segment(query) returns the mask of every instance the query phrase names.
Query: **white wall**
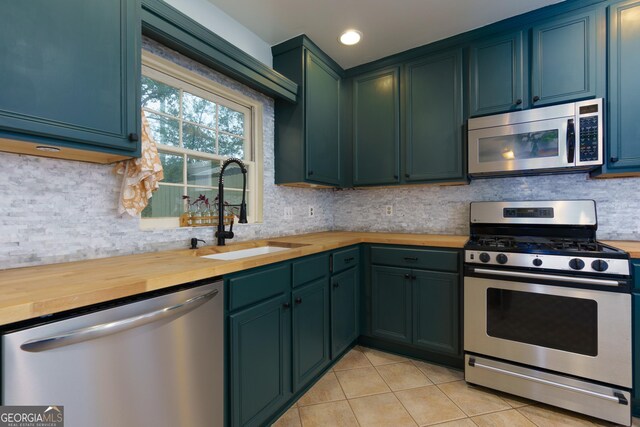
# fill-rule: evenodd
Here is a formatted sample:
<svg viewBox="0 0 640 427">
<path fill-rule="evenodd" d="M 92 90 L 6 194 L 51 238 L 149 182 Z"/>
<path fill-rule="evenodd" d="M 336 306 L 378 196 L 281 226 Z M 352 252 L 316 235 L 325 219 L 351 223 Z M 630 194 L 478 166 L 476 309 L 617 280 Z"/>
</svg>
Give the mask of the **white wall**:
<svg viewBox="0 0 640 427">
<path fill-rule="evenodd" d="M 164 0 L 169 4 L 237 47 L 262 62 L 267 66 L 272 67 L 272 61 L 271 46 L 254 33 L 242 25 L 213 4 L 206 0 Z"/>
</svg>

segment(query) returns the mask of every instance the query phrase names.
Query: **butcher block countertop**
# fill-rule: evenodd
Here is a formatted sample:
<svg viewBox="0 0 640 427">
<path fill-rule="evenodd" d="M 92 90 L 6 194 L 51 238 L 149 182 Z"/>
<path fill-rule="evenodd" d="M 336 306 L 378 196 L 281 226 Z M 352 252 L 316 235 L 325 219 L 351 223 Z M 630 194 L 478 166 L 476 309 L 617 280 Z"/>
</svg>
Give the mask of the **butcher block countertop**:
<svg viewBox="0 0 640 427">
<path fill-rule="evenodd" d="M 636 259 L 640 258 L 640 241 L 605 241 L 607 240 L 601 242 L 610 245 L 616 247 L 625 251 L 629 253 L 631 258 L 636 258 Z"/>
<path fill-rule="evenodd" d="M 290 259 L 361 243 L 373 243 L 458 248 L 462 248 L 468 239 L 468 236 L 416 234 L 349 232 L 323 232 L 246 242 L 230 243 L 224 247 L 208 246 L 195 250 L 179 250 L 158 252 L 4 270 L 0 270 L 0 326 L 6 324 L 169 287 L 193 281 L 210 278 Z M 235 260 L 226 261 L 200 258 L 202 256 L 231 250 L 258 247 L 267 245 L 287 247 L 289 250 Z"/>
</svg>

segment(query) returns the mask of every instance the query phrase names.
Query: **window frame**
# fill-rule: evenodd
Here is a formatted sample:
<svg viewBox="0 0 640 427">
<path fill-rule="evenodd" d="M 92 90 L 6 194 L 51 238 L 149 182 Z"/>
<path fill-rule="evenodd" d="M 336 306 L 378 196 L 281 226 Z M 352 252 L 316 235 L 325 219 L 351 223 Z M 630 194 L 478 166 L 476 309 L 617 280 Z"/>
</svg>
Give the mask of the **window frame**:
<svg viewBox="0 0 640 427">
<path fill-rule="evenodd" d="M 247 184 L 247 199 L 249 207 L 248 223 L 261 223 L 263 219 L 263 151 L 262 124 L 263 110 L 262 103 L 211 80 L 172 62 L 142 50 L 142 75 L 180 89 L 237 111 L 244 110 L 245 116 L 244 149 L 246 158 L 248 152 L 249 160 L 241 159 L 248 165 Z M 180 147 L 158 144 L 158 148 L 163 153 L 194 157 L 205 160 L 221 161 L 230 157 L 207 153 Z M 140 229 L 190 228 L 179 226 L 179 217 L 144 218 L 140 217 Z M 199 186 L 187 184 L 186 167 L 183 167 L 183 180 L 182 184 L 164 183 L 160 184 L 186 188 Z M 180 116 L 180 122 L 191 123 Z M 160 112 L 152 111 L 156 114 L 172 117 Z M 214 194 L 218 190 L 214 188 Z"/>
</svg>

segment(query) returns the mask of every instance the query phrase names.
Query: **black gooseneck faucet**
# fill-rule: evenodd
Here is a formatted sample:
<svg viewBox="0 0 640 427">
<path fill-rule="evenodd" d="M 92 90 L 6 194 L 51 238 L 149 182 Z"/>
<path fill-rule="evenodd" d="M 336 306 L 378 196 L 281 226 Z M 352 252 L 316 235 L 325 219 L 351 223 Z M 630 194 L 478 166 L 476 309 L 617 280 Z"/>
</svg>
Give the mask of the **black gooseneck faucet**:
<svg viewBox="0 0 640 427">
<path fill-rule="evenodd" d="M 247 223 L 246 202 L 245 203 L 246 189 L 246 184 L 247 170 L 245 164 L 240 160 L 236 158 L 229 158 L 223 162 L 220 170 L 218 190 L 218 209 L 219 215 L 217 231 L 215 235 L 217 239 L 217 245 L 221 246 L 225 245 L 225 240 L 234 238 L 233 227 L 233 220 L 229 231 L 225 231 L 224 218 L 224 173 L 227 167 L 232 163 L 236 163 L 241 169 L 243 176 L 243 183 L 242 200 L 240 205 L 239 223 Z M 239 206 L 237 205 L 226 205 L 229 206 Z"/>
</svg>

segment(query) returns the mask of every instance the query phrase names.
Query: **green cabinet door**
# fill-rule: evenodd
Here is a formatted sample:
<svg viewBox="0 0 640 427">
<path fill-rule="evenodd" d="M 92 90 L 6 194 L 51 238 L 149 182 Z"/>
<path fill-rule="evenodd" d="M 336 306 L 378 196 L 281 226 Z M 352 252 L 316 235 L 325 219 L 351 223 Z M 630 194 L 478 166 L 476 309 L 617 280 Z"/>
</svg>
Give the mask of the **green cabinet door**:
<svg viewBox="0 0 640 427">
<path fill-rule="evenodd" d="M 406 65 L 406 131 L 404 173 L 404 182 L 426 181 L 450 181 L 461 180 L 465 177 L 463 153 L 463 139 L 462 54 L 461 48 L 441 54 L 433 55 Z"/>
<path fill-rule="evenodd" d="M 140 2 L 136 0 L 60 0 L 56 1 L 3 1 L 0 17 L 0 78 L 3 94 L 0 98 L 0 137 L 76 148 L 135 155 L 139 154 L 140 112 Z"/>
<path fill-rule="evenodd" d="M 353 89 L 353 149 L 354 157 L 353 182 L 355 186 L 393 184 L 399 182 L 399 165 L 400 143 L 399 122 L 400 116 L 399 79 L 399 67 L 392 67 L 355 77 L 352 83 Z"/>
<path fill-rule="evenodd" d="M 632 325 L 633 335 L 633 381 L 632 408 L 634 416 L 640 416 L 640 294 L 636 293 L 632 294 L 633 314 L 633 321 Z M 640 281 L 640 278 L 635 280 Z"/>
<path fill-rule="evenodd" d="M 306 136 L 306 172 L 308 180 L 325 184 L 336 185 L 340 183 L 341 162 L 340 155 L 340 76 L 315 55 L 307 50 L 305 54 L 305 96 L 306 112 L 305 116 L 306 124 L 305 128 Z"/>
<path fill-rule="evenodd" d="M 330 313 L 328 279 L 323 278 L 301 288 L 295 289 L 292 295 L 293 321 L 293 387 L 295 392 L 301 389 L 321 371 L 330 362 Z"/>
<path fill-rule="evenodd" d="M 342 181 L 347 165 L 343 158 L 346 148 L 342 142 L 342 133 L 340 117 L 342 112 L 342 68 L 323 52 L 307 36 L 301 35 L 273 47 L 273 68 L 299 85 L 298 103 L 294 103 L 281 99 L 275 100 L 275 180 L 277 184 L 304 186 L 314 185 L 335 186 L 345 185 Z"/>
<path fill-rule="evenodd" d="M 525 60 L 525 54 L 526 39 L 522 30 L 487 39 L 473 43 L 469 49 L 469 116 L 477 116 L 519 110 L 526 106 L 525 85 L 529 80 L 523 75 L 526 69 Z"/>
<path fill-rule="evenodd" d="M 413 344 L 418 347 L 437 352 L 455 356 L 460 354 L 460 341 L 459 318 L 460 309 L 459 292 L 459 274 L 412 270 L 413 279 L 412 283 L 413 291 Z"/>
<path fill-rule="evenodd" d="M 640 171 L 640 122 L 638 118 L 638 96 L 640 92 L 640 80 L 637 75 L 640 68 L 640 1 L 626 1 L 609 6 L 609 89 L 608 110 L 609 118 L 608 123 L 609 129 L 607 167 L 610 171 L 615 173 Z"/>
<path fill-rule="evenodd" d="M 596 42 L 597 14 L 596 9 L 584 12 L 571 14 L 567 17 L 553 19 L 532 28 L 532 39 L 531 102 L 533 106 L 538 106 L 569 101 L 596 96 L 597 50 Z"/>
<path fill-rule="evenodd" d="M 358 324 L 359 314 L 359 291 L 358 268 L 354 267 L 332 277 L 331 282 L 331 337 L 332 359 L 341 354 L 350 344 L 356 340 L 359 334 Z"/>
<path fill-rule="evenodd" d="M 411 287 L 410 270 L 406 269 L 390 267 L 373 266 L 371 277 L 371 314 L 372 336 L 387 339 L 398 342 L 411 343 L 412 338 L 411 331 L 412 324 L 411 305 Z"/>
<path fill-rule="evenodd" d="M 231 410 L 230 421 L 232 426 L 260 426 L 291 397 L 291 322 L 289 294 L 287 293 L 229 316 L 229 359 L 230 406 Z"/>
</svg>

